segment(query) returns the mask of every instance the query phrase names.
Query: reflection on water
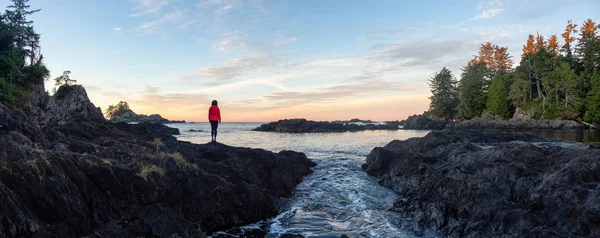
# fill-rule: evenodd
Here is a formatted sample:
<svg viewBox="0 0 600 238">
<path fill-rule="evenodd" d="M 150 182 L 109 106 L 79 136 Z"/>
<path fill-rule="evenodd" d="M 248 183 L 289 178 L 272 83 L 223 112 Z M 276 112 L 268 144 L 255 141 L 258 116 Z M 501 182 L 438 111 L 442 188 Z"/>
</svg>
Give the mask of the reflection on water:
<svg viewBox="0 0 600 238">
<path fill-rule="evenodd" d="M 590 129 L 588 130 L 575 129 L 571 130 L 541 130 L 525 131 L 522 133 L 532 134 L 541 137 L 560 140 L 565 141 L 582 142 L 589 143 L 600 143 L 600 130 Z"/>
</svg>

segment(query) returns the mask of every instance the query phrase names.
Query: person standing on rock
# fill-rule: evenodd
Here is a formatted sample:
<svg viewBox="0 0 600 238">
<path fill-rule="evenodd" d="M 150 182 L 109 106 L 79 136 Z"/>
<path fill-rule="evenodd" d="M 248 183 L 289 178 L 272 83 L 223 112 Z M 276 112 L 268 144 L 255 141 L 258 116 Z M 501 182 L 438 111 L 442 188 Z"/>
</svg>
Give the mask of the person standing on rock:
<svg viewBox="0 0 600 238">
<path fill-rule="evenodd" d="M 218 124 L 221 123 L 221 118 L 220 109 L 219 109 L 217 100 L 213 100 L 209 109 L 208 114 L 208 119 L 211 125 L 211 132 L 212 142 L 216 142 Z"/>
</svg>

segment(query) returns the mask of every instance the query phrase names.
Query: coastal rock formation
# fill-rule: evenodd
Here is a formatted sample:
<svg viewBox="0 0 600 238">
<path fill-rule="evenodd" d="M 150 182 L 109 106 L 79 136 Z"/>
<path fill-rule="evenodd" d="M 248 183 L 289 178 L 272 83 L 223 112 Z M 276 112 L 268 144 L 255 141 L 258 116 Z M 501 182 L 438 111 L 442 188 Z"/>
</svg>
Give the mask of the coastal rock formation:
<svg viewBox="0 0 600 238">
<path fill-rule="evenodd" d="M 349 123 L 327 122 L 320 122 L 303 119 L 286 119 L 262 125 L 252 130 L 257 131 L 273 132 L 296 133 L 309 133 L 332 132 L 360 131 L 365 130 L 398 130 L 398 124 L 394 123 L 378 124 L 357 124 Z"/>
<path fill-rule="evenodd" d="M 368 156 L 363 168 L 370 174 L 378 176 L 381 184 L 398 192 L 401 198 L 396 201 L 392 209 L 412 222 L 402 222 L 405 228 L 419 233 L 428 230 L 448 237 L 600 237 L 600 150 L 596 147 L 574 143 L 551 142 L 529 135 L 514 133 L 476 133 L 441 131 L 435 131 L 422 138 L 412 138 L 405 141 L 393 141 L 384 147 L 375 148 Z"/>
<path fill-rule="evenodd" d="M 66 86 L 61 86 L 53 96 L 48 97 L 44 94 L 34 93 L 34 109 L 33 118 L 38 124 L 49 125 L 64 125 L 73 122 L 80 122 L 84 121 L 89 122 L 104 122 L 105 120 L 100 108 L 94 106 L 94 104 L 90 102 L 85 89 L 80 85 L 64 85 Z"/>
<path fill-rule="evenodd" d="M 201 145 L 178 141 L 173 135 L 179 131 L 159 124 L 143 123 L 134 125 L 125 123 L 110 123 L 99 121 L 93 113 L 74 110 L 70 115 L 73 120 L 47 120 L 51 124 L 39 125 L 22 111 L 11 111 L 0 104 L 0 199 L 0 237 L 202 237 L 207 232 L 217 231 L 258 221 L 277 215 L 283 200 L 291 195 L 304 176 L 311 173 L 310 167 L 315 165 L 304 154 L 290 151 L 275 153 L 259 149 L 238 148 L 216 143 Z M 76 94 L 80 93 L 76 90 L 66 92 L 64 99 L 78 100 Z M 62 105 L 71 105 L 76 102 L 64 101 Z M 86 105 L 80 108 L 94 108 Z"/>
<path fill-rule="evenodd" d="M 572 129 L 585 129 L 589 126 L 570 120 L 562 120 L 558 119 L 550 120 L 523 119 L 522 117 L 518 117 L 507 120 L 497 116 L 487 113 L 480 117 L 462 121 L 447 121 L 433 118 L 425 112 L 425 114 L 415 115 L 409 117 L 405 120 L 403 129 L 422 130 L 440 130 L 448 128 L 452 128 L 456 130 L 505 130 L 509 131 L 530 130 L 549 130 Z"/>
<path fill-rule="evenodd" d="M 111 105 L 107 111 L 110 122 L 115 123 L 123 122 L 128 123 L 133 123 L 131 122 L 140 123 L 156 123 L 160 124 L 181 123 L 186 123 L 183 120 L 179 121 L 178 120 L 172 121 L 165 118 L 158 114 L 144 115 L 146 114 L 138 114 L 132 111 L 129 107 L 128 102 L 119 102 L 118 104 L 113 106 Z"/>
<path fill-rule="evenodd" d="M 544 130 L 573 129 L 585 129 L 587 126 L 571 120 L 556 120 L 516 119 L 505 120 L 500 117 L 496 117 L 489 113 L 485 113 L 482 117 L 464 121 L 457 122 L 454 126 L 454 129 L 461 130 L 479 130 L 483 129 L 506 130 L 535 130 L 539 129 Z"/>
<path fill-rule="evenodd" d="M 403 129 L 420 130 L 440 130 L 446 128 L 447 122 L 444 120 L 434 119 L 430 117 L 428 113 L 423 113 L 425 114 L 422 114 L 410 116 L 403 122 L 404 126 Z"/>
</svg>

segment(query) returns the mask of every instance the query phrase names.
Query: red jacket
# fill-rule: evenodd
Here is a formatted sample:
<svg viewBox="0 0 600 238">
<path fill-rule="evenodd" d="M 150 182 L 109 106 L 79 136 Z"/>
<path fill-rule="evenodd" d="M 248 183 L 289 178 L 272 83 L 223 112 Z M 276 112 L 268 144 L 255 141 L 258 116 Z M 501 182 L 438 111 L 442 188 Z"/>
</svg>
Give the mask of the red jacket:
<svg viewBox="0 0 600 238">
<path fill-rule="evenodd" d="M 221 119 L 220 110 L 218 106 L 211 106 L 209 109 L 208 113 L 208 117 L 209 121 L 221 121 Z"/>
</svg>

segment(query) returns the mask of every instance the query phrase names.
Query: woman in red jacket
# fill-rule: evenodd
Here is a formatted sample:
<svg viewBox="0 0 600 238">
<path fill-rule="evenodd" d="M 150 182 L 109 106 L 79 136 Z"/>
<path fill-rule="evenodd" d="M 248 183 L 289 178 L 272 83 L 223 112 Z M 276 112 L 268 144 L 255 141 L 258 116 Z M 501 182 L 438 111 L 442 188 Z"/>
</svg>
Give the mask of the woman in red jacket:
<svg viewBox="0 0 600 238">
<path fill-rule="evenodd" d="M 216 142 L 216 140 L 218 124 L 221 123 L 221 117 L 220 110 L 218 106 L 218 102 L 215 100 L 213 100 L 208 112 L 208 119 L 211 125 L 211 130 L 212 142 Z"/>
</svg>

